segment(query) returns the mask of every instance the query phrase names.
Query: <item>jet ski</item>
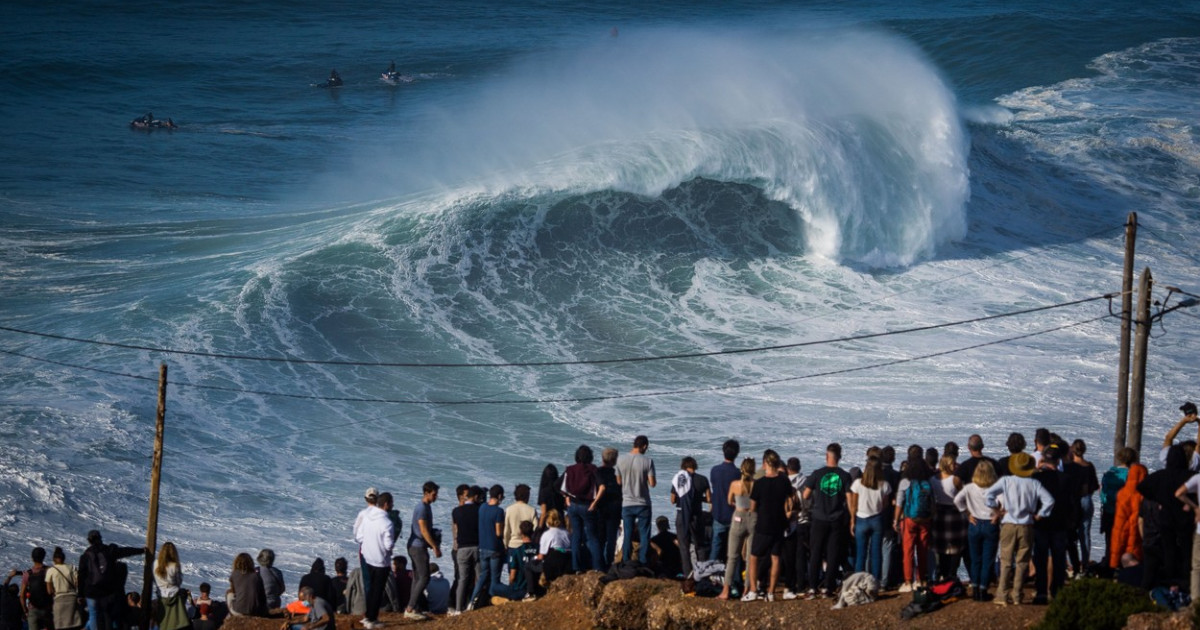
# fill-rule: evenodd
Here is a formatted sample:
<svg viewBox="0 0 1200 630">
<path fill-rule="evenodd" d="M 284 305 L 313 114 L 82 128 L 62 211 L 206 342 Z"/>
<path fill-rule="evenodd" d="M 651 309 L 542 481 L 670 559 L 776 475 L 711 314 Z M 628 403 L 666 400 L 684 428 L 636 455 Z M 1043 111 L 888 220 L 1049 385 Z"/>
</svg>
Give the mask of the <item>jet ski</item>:
<svg viewBox="0 0 1200 630">
<path fill-rule="evenodd" d="M 380 80 L 391 85 L 397 85 L 401 83 L 410 83 L 414 80 L 413 77 L 391 70 L 393 71 L 388 71 L 381 74 Z"/>
<path fill-rule="evenodd" d="M 177 129 L 178 125 L 174 123 L 172 119 L 162 120 L 154 119 L 150 112 L 145 115 L 134 119 L 129 124 L 130 128 L 140 130 L 144 130 L 165 129 L 170 130 Z"/>
<path fill-rule="evenodd" d="M 331 73 L 329 78 L 324 82 L 316 85 L 317 87 L 326 88 L 334 88 L 343 86 L 343 81 L 339 74 L 334 69 Z"/>
</svg>

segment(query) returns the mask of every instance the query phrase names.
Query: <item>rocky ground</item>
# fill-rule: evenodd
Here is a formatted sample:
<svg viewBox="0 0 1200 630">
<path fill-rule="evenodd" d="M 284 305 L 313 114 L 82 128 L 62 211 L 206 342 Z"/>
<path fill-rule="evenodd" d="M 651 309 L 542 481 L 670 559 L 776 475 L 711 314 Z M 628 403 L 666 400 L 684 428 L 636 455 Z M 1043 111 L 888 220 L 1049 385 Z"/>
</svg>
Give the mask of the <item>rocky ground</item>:
<svg viewBox="0 0 1200 630">
<path fill-rule="evenodd" d="M 581 630 L 600 628 L 627 630 L 653 629 L 674 630 L 793 629 L 799 627 L 856 630 L 879 628 L 933 629 L 938 628 L 997 628 L 1014 629 L 1029 628 L 1043 617 L 1045 606 L 1000 606 L 966 600 L 955 602 L 939 610 L 909 621 L 901 621 L 900 612 L 912 597 L 889 592 L 872 604 L 831 611 L 831 600 L 758 602 L 744 603 L 682 596 L 677 582 L 641 578 L 600 585 L 598 573 L 575 576 L 567 576 L 557 581 L 548 595 L 534 602 L 516 602 L 488 607 L 455 617 L 436 616 L 425 622 L 407 621 L 400 614 L 382 613 L 379 619 L 389 627 L 420 624 L 424 627 L 469 630 L 500 628 L 519 630 Z M 280 630 L 281 617 L 266 619 L 236 618 L 228 620 L 222 630 Z M 361 630 L 358 616 L 340 616 L 337 630 Z"/>
</svg>

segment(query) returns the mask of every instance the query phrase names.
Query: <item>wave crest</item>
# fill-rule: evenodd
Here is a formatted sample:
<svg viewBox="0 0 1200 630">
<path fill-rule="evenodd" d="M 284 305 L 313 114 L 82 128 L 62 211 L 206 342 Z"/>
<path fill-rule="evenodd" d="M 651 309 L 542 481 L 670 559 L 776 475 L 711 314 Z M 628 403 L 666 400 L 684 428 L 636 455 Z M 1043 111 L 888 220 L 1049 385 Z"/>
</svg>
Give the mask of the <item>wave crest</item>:
<svg viewBox="0 0 1200 630">
<path fill-rule="evenodd" d="M 425 139 L 407 147 L 398 169 L 408 186 L 428 188 L 430 180 L 446 183 L 459 195 L 523 195 L 610 190 L 653 196 L 697 178 L 754 184 L 794 209 L 805 224 L 805 249 L 814 255 L 881 266 L 904 265 L 932 254 L 937 244 L 965 235 L 964 205 L 969 195 L 966 141 L 953 96 L 931 64 L 908 42 L 880 33 L 838 31 L 771 34 L 744 32 L 650 31 L 575 53 L 524 60 L 455 109 L 431 112 L 423 126 Z"/>
</svg>

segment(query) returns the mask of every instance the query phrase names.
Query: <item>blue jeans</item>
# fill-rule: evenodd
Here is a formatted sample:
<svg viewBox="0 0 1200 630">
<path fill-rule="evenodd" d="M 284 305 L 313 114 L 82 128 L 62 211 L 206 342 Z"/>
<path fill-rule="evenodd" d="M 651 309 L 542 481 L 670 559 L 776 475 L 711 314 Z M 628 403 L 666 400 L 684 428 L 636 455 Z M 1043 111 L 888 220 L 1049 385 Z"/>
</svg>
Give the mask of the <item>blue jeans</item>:
<svg viewBox="0 0 1200 630">
<path fill-rule="evenodd" d="M 712 525 L 712 538 L 710 548 L 709 561 L 714 561 L 725 558 L 726 554 L 722 553 L 727 545 L 727 539 L 730 527 L 730 523 L 723 523 L 713 520 Z"/>
<path fill-rule="evenodd" d="M 85 626 L 85 630 L 97 630 L 96 621 L 97 617 L 96 608 L 96 600 L 92 598 L 86 598 L 86 608 L 88 616 L 88 620 Z"/>
<path fill-rule="evenodd" d="M 1093 499 L 1091 495 L 1087 495 L 1080 498 L 1081 516 L 1078 529 L 1079 544 L 1081 563 L 1081 567 L 1086 570 L 1090 561 L 1091 537 L 1091 527 L 1094 511 Z"/>
<path fill-rule="evenodd" d="M 870 572 L 877 580 L 881 579 L 882 567 L 883 513 L 874 516 L 856 519 L 855 533 L 856 545 L 855 572 L 861 572 L 866 570 L 869 552 Z"/>
<path fill-rule="evenodd" d="M 479 565 L 478 578 L 469 603 L 474 605 L 486 585 L 488 587 L 492 596 L 509 597 L 509 589 L 500 582 L 505 557 L 504 553 L 486 549 L 479 547 Z"/>
<path fill-rule="evenodd" d="M 585 571 L 589 568 L 600 571 L 603 565 L 601 544 L 597 534 L 598 515 L 594 512 L 589 511 L 586 505 L 581 503 L 572 503 L 568 508 L 568 516 L 571 525 L 570 538 L 572 561 L 572 571 L 577 572 Z M 587 563 L 582 556 L 584 544 L 590 557 Z"/>
<path fill-rule="evenodd" d="M 974 524 L 970 524 L 968 528 L 968 544 L 970 559 L 968 570 L 971 583 L 978 589 L 986 590 L 989 586 L 997 553 L 999 541 L 999 525 L 988 521 L 978 521 Z"/>
<path fill-rule="evenodd" d="M 630 506 L 622 508 L 622 519 L 625 534 L 622 549 L 622 556 L 627 561 L 631 559 L 634 527 L 636 523 L 640 547 L 639 546 L 638 561 L 644 565 L 648 564 L 648 555 L 650 546 L 651 516 L 651 506 L 645 506 Z"/>
</svg>

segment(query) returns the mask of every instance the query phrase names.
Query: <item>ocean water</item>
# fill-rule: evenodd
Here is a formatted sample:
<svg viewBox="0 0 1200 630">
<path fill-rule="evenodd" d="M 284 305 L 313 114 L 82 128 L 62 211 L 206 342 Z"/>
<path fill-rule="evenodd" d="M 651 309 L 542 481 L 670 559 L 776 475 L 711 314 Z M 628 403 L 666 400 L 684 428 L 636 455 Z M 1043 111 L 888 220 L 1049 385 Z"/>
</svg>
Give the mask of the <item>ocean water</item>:
<svg viewBox="0 0 1200 630">
<path fill-rule="evenodd" d="M 20 566 L 32 545 L 63 545 L 74 558 L 93 526 L 121 545 L 143 542 L 159 364 L 170 372 L 159 538 L 179 544 L 188 585 L 224 581 L 234 554 L 272 546 L 292 586 L 314 557 L 352 556 L 350 525 L 368 485 L 392 491 L 406 520 L 427 478 L 444 486 L 434 524 L 446 525 L 455 484 L 535 483 L 544 463 L 568 464 L 578 444 L 626 449 L 635 434 L 648 434 L 663 479 L 686 454 L 709 468 L 730 435 L 752 456 L 769 447 L 817 468 L 827 441 L 841 441 L 853 466 L 869 444 L 938 445 L 979 432 L 996 455 L 1008 433 L 1045 426 L 1086 443 L 1102 470 L 1111 458 L 1119 328 L 1101 295 L 1119 290 L 1126 214 L 1139 213 L 1138 268 L 1152 267 L 1159 301 L 1171 285 L 1200 295 L 1200 116 L 1200 4 L 1160 2 L 959 2 L 386 3 L 337 8 L 324 3 L 6 3 L 0 10 L 0 114 L 7 123 L 0 147 L 0 557 Z M 1154 445 L 1193 390 L 1196 310 L 1168 313 L 1151 341 L 1144 443 Z M 176 131 L 133 131 L 126 123 L 148 111 L 179 124 Z M 378 79 L 391 60 L 413 81 L 393 86 Z M 346 81 L 340 89 L 316 88 L 334 67 Z M 1024 315 L 929 327 L 1067 303 Z M 653 498 L 665 512 L 665 483 Z"/>
</svg>

